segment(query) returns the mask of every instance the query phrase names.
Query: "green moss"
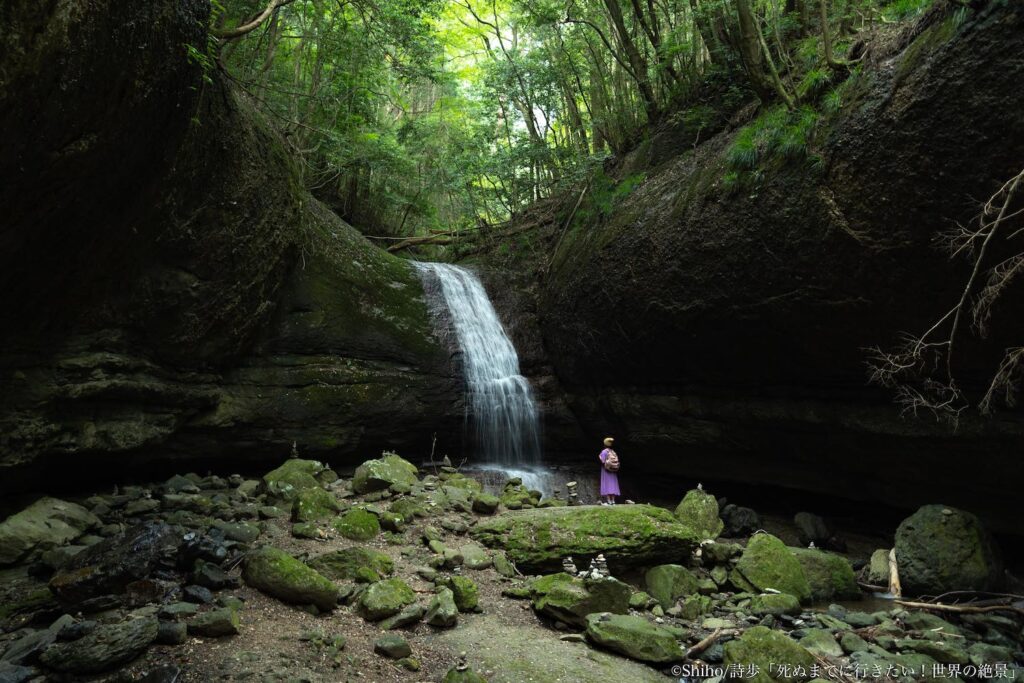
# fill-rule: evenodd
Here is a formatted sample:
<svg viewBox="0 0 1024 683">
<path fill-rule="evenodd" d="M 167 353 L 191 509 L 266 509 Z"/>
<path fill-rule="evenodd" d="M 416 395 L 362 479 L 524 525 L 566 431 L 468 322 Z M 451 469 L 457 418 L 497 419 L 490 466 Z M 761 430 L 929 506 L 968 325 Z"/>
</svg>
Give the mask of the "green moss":
<svg viewBox="0 0 1024 683">
<path fill-rule="evenodd" d="M 371 584 L 362 595 L 357 606 L 357 611 L 361 616 L 369 621 L 378 621 L 397 614 L 405 607 L 415 602 L 417 594 L 401 579 L 393 578 Z"/>
<path fill-rule="evenodd" d="M 460 612 L 468 612 L 477 611 L 479 600 L 479 592 L 477 586 L 471 579 L 461 576 L 451 576 L 446 583 L 447 587 L 452 591 L 456 606 Z"/>
<path fill-rule="evenodd" d="M 664 609 L 668 609 L 675 605 L 676 601 L 680 598 L 698 592 L 698 579 L 687 569 L 679 565 L 667 564 L 651 568 L 645 575 L 645 583 L 648 593 L 656 599 Z"/>
<path fill-rule="evenodd" d="M 320 487 L 311 488 L 301 491 L 297 494 L 293 502 L 292 517 L 292 522 L 311 522 L 329 518 L 340 511 L 340 506 L 333 495 Z"/>
<path fill-rule="evenodd" d="M 801 564 L 811 589 L 811 599 L 816 602 L 855 599 L 862 596 L 851 564 L 842 556 L 820 550 L 796 548 L 789 549 Z"/>
<path fill-rule="evenodd" d="M 747 582 L 761 591 L 772 589 L 791 594 L 804 603 L 811 599 L 811 589 L 801 564 L 782 541 L 772 535 L 759 533 L 752 537 L 736 566 L 736 572 Z"/>
<path fill-rule="evenodd" d="M 252 552 L 246 557 L 243 573 L 243 578 L 247 584 L 267 594 L 284 601 L 299 604 L 312 604 L 324 611 L 328 611 L 336 607 L 338 591 L 332 582 L 299 560 L 279 549 L 271 547 L 263 547 Z"/>
<path fill-rule="evenodd" d="M 375 582 L 392 573 L 394 566 L 393 560 L 388 556 L 380 552 L 367 548 L 353 547 L 320 555 L 309 562 L 310 566 L 329 578 L 335 580 L 354 580 L 362 582 Z"/>
<path fill-rule="evenodd" d="M 56 598 L 48 588 L 44 587 L 31 591 L 26 595 L 4 604 L 0 604 L 0 622 L 4 621 L 11 617 L 24 613 L 30 612 L 52 606 L 56 606 Z"/>
<path fill-rule="evenodd" d="M 776 681 L 797 681 L 807 677 L 784 677 L 778 673 L 781 666 L 802 667 L 806 673 L 816 662 L 812 654 L 784 634 L 762 626 L 756 626 L 744 632 L 740 638 L 726 643 L 724 649 L 724 666 L 757 667 L 758 673 L 752 678 L 743 679 L 755 683 L 776 683 Z M 769 672 L 775 672 L 774 676 Z"/>
<path fill-rule="evenodd" d="M 353 508 L 334 521 L 334 528 L 343 536 L 351 540 L 362 541 L 370 540 L 380 533 L 380 524 L 376 515 L 361 508 Z"/>
<path fill-rule="evenodd" d="M 898 64 L 895 79 L 896 84 L 901 83 L 939 47 L 949 41 L 955 34 L 960 24 L 960 20 L 954 15 L 929 27 L 920 34 L 904 51 Z"/>
<path fill-rule="evenodd" d="M 317 461 L 296 458 L 288 460 L 279 467 L 263 476 L 264 487 L 272 496 L 291 501 L 295 499 L 299 492 L 307 490 L 320 488 L 320 484 L 316 477 L 324 468 L 323 464 Z"/>
<path fill-rule="evenodd" d="M 624 615 L 592 614 L 587 617 L 587 625 L 586 638 L 597 646 L 608 649 L 636 660 L 654 663 L 666 663 L 681 660 L 683 653 L 672 632 L 664 628 L 655 625 L 640 617 Z"/>
<path fill-rule="evenodd" d="M 387 489 L 393 485 L 399 484 L 411 486 L 418 482 L 418 468 L 408 461 L 393 453 L 384 453 L 381 458 L 367 461 L 361 464 L 355 471 L 352 482 L 353 491 L 357 493 L 365 493 Z"/>
<path fill-rule="evenodd" d="M 697 542 L 696 534 L 676 520 L 668 510 L 647 505 L 603 506 L 545 508 L 505 513 L 482 521 L 471 530 L 472 537 L 490 547 L 503 548 L 511 560 L 525 569 L 560 567 L 562 557 L 569 555 L 581 558 L 604 553 L 612 566 L 633 566 L 688 558 Z"/>
<path fill-rule="evenodd" d="M 704 539 L 715 539 L 724 528 L 724 524 L 719 517 L 718 499 L 702 490 L 695 489 L 688 492 L 676 508 L 674 514 L 679 521 L 692 529 Z"/>
</svg>

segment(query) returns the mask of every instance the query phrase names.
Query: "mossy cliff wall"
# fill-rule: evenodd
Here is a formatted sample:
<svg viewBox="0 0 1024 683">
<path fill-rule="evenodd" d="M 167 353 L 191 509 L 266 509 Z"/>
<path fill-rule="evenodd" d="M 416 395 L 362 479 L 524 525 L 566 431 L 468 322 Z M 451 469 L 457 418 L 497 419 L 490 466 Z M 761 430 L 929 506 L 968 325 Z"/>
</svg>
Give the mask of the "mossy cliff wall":
<svg viewBox="0 0 1024 683">
<path fill-rule="evenodd" d="M 432 433 L 439 433 L 439 447 L 457 447 L 461 390 L 446 350 L 434 335 L 420 282 L 408 264 L 375 248 L 305 192 L 283 141 L 215 71 L 188 60 L 185 45 L 204 50 L 208 3 L 191 0 L 124 3 L 105 1 L 7 2 L 0 11 L 6 35 L 0 54 L 0 206 L 4 206 L 0 250 L 0 489 L 32 486 L 46 474 L 49 486 L 83 475 L 181 457 L 212 467 L 214 458 L 283 456 L 294 440 L 305 453 L 341 464 L 371 457 L 387 446 L 414 456 L 429 453 Z"/>
<path fill-rule="evenodd" d="M 1019 412 L 1007 411 L 991 421 L 964 415 L 956 432 L 928 417 L 902 419 L 889 391 L 867 386 L 866 348 L 897 344 L 900 331 L 923 332 L 955 303 L 968 272 L 933 246 L 936 235 L 976 216 L 979 204 L 1021 168 L 1024 146 L 1024 10 L 1019 3 L 981 2 L 965 15 L 933 13 L 921 27 L 874 47 L 836 114 L 822 119 L 813 153 L 821 156 L 820 164 L 785 164 L 767 170 L 762 180 L 737 189 L 725 183 L 727 152 L 738 135 L 735 127 L 648 171 L 644 182 L 616 206 L 610 218 L 574 227 L 561 243 L 538 303 L 544 345 L 574 412 L 591 441 L 614 432 L 628 468 L 754 482 L 881 500 L 908 507 L 938 498 L 999 515 L 1012 504 L 1024 426 Z M 1019 289 L 1009 293 L 995 337 L 977 348 L 963 347 L 957 371 L 965 385 L 980 384 L 1005 347 L 1022 340 Z"/>
</svg>

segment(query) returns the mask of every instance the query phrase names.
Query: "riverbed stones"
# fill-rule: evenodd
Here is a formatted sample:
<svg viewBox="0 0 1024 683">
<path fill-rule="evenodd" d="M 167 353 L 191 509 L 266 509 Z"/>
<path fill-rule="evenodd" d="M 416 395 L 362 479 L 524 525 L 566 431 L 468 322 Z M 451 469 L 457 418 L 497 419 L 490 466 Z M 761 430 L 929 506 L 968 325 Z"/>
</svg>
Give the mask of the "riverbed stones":
<svg viewBox="0 0 1024 683">
<path fill-rule="evenodd" d="M 288 603 L 303 605 L 312 604 L 322 611 L 331 611 L 337 604 L 338 590 L 331 581 L 304 563 L 280 549 L 272 547 L 264 547 L 249 553 L 246 557 L 242 576 L 247 584 L 271 596 Z"/>
<path fill-rule="evenodd" d="M 377 516 L 363 508 L 354 508 L 345 513 L 334 522 L 335 529 L 343 536 L 351 540 L 362 541 L 370 540 L 380 533 L 380 525 Z"/>
<path fill-rule="evenodd" d="M 811 599 L 811 588 L 801 564 L 786 545 L 776 537 L 766 533 L 759 533 L 752 537 L 736 565 L 735 571 L 744 580 L 761 592 L 775 590 L 796 596 L 803 604 Z"/>
<path fill-rule="evenodd" d="M 368 621 L 379 621 L 395 615 L 401 612 L 403 608 L 415 602 L 416 598 L 415 593 L 403 580 L 396 578 L 383 580 L 372 584 L 361 594 L 357 607 L 357 613 Z"/>
<path fill-rule="evenodd" d="M 87 530 L 100 525 L 100 520 L 87 509 L 79 505 L 48 497 L 44 497 L 0 523 L 0 566 L 13 564 L 21 560 L 32 550 L 36 548 L 45 549 L 63 545 L 81 537 Z"/>
<path fill-rule="evenodd" d="M 635 660 L 658 664 L 682 660 L 683 653 L 673 633 L 667 629 L 656 625 L 641 617 L 604 613 L 590 614 L 586 619 L 586 636 L 589 641 L 599 647 L 610 650 Z"/>
<path fill-rule="evenodd" d="M 694 530 L 701 539 L 716 539 L 725 527 L 719 516 L 719 507 L 716 497 L 700 489 L 689 490 L 676 508 L 674 514 L 680 522 Z"/>
<path fill-rule="evenodd" d="M 758 594 L 751 597 L 749 611 L 756 616 L 763 616 L 768 615 L 775 616 L 800 614 L 801 609 L 800 602 L 796 597 L 787 593 L 771 593 L 769 594 Z"/>
<path fill-rule="evenodd" d="M 158 623 L 156 617 L 136 617 L 120 623 L 101 625 L 83 637 L 72 641 L 53 644 L 42 653 L 41 662 L 50 669 L 69 674 L 90 674 L 102 672 L 131 661 L 143 653 L 150 644 L 154 642 L 158 634 Z"/>
<path fill-rule="evenodd" d="M 660 562 L 684 561 L 689 558 L 698 541 L 697 534 L 677 520 L 669 511 L 653 506 L 639 504 L 611 506 L 577 506 L 510 511 L 483 520 L 470 530 L 470 535 L 487 547 L 504 549 L 508 557 L 523 571 L 558 570 L 564 556 L 591 557 L 603 552 L 613 572 L 618 567 L 649 565 Z"/>
<path fill-rule="evenodd" d="M 557 621 L 582 628 L 586 626 L 586 618 L 588 614 L 599 612 L 622 614 L 627 614 L 633 591 L 629 585 L 609 577 L 598 579 L 584 579 L 561 573 L 539 577 L 530 583 L 530 592 L 533 597 L 532 606 L 536 612 Z"/>
<path fill-rule="evenodd" d="M 398 635 L 392 634 L 388 634 L 377 639 L 374 643 L 374 652 L 391 659 L 398 660 L 412 655 L 412 649 L 407 640 Z"/>
<path fill-rule="evenodd" d="M 429 625 L 444 628 L 454 627 L 457 623 L 458 619 L 458 610 L 454 598 L 453 592 L 448 587 L 440 587 L 428 606 L 424 619 Z"/>
<path fill-rule="evenodd" d="M 906 595 L 928 594 L 935 595 L 956 590 L 990 591 L 997 587 L 1002 577 L 1002 561 L 991 538 L 976 516 L 965 511 L 941 505 L 926 505 L 902 522 L 896 532 L 895 552 L 901 585 Z"/>
<path fill-rule="evenodd" d="M 811 600 L 815 602 L 856 599 L 862 596 L 851 564 L 843 557 L 833 553 L 815 549 L 791 548 L 790 550 L 800 563 L 811 590 Z"/>
<path fill-rule="evenodd" d="M 799 641 L 799 645 L 803 647 L 811 653 L 815 655 L 830 657 L 839 657 L 843 655 L 844 651 L 833 635 L 827 630 L 814 628 L 808 630 L 805 634 Z"/>
<path fill-rule="evenodd" d="M 487 551 L 479 545 L 473 543 L 469 543 L 460 547 L 459 551 L 463 558 L 463 563 L 468 569 L 477 570 L 481 570 L 486 569 L 492 566 L 493 562 Z"/>
<path fill-rule="evenodd" d="M 687 569 L 681 565 L 669 564 L 654 566 L 645 573 L 645 583 L 647 592 L 660 603 L 663 609 L 668 609 L 676 604 L 678 599 L 698 592 L 699 586 L 698 579 Z"/>
<path fill-rule="evenodd" d="M 240 624 L 238 612 L 231 608 L 225 607 L 197 615 L 188 622 L 187 627 L 188 633 L 194 635 L 215 638 L 239 634 Z"/>
<path fill-rule="evenodd" d="M 352 547 L 320 555 L 310 561 L 309 565 L 325 576 L 333 580 L 353 580 L 358 582 L 369 583 L 376 582 L 393 572 L 394 562 L 388 555 L 369 548 L 357 547 Z"/>
<path fill-rule="evenodd" d="M 366 461 L 356 469 L 352 482 L 352 490 L 358 494 L 363 494 L 387 489 L 395 484 L 413 486 L 418 482 L 418 468 L 396 454 L 385 454 L 379 459 Z"/>
<path fill-rule="evenodd" d="M 745 668 L 751 665 L 757 667 L 758 672 L 755 677 L 743 679 L 757 683 L 773 683 L 778 680 L 800 680 L 800 678 L 787 678 L 778 674 L 780 667 L 802 667 L 804 671 L 809 671 L 816 661 L 810 652 L 783 633 L 761 626 L 756 626 L 746 631 L 737 639 L 724 644 L 724 667 L 741 666 Z"/>
</svg>

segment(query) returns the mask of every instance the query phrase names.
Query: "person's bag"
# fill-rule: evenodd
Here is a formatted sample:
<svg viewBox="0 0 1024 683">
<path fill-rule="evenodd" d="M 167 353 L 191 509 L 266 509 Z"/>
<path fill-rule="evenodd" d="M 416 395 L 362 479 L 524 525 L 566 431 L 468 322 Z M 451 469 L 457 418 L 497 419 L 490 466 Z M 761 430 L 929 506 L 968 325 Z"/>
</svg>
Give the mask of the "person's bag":
<svg viewBox="0 0 1024 683">
<path fill-rule="evenodd" d="M 616 473 L 619 469 L 619 460 L 617 456 L 614 452 L 610 452 L 606 458 L 604 464 L 605 469 L 609 472 Z"/>
</svg>

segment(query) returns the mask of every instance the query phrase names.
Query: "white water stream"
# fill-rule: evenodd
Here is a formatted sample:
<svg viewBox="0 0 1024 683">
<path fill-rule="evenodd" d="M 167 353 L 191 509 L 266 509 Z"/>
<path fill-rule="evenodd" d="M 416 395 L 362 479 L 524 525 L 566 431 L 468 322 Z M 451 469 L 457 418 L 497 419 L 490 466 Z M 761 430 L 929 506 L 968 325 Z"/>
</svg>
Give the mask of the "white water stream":
<svg viewBox="0 0 1024 683">
<path fill-rule="evenodd" d="M 540 468 L 540 423 L 538 411 L 529 382 L 520 372 L 518 355 L 503 327 L 480 279 L 471 270 L 450 264 L 417 263 L 419 269 L 436 277 L 462 352 L 467 391 L 467 427 L 472 438 L 474 460 L 471 464 L 479 469 L 502 470 L 512 477 L 521 477 L 525 485 L 548 493 L 552 487 L 546 482 L 548 472 Z"/>
</svg>

